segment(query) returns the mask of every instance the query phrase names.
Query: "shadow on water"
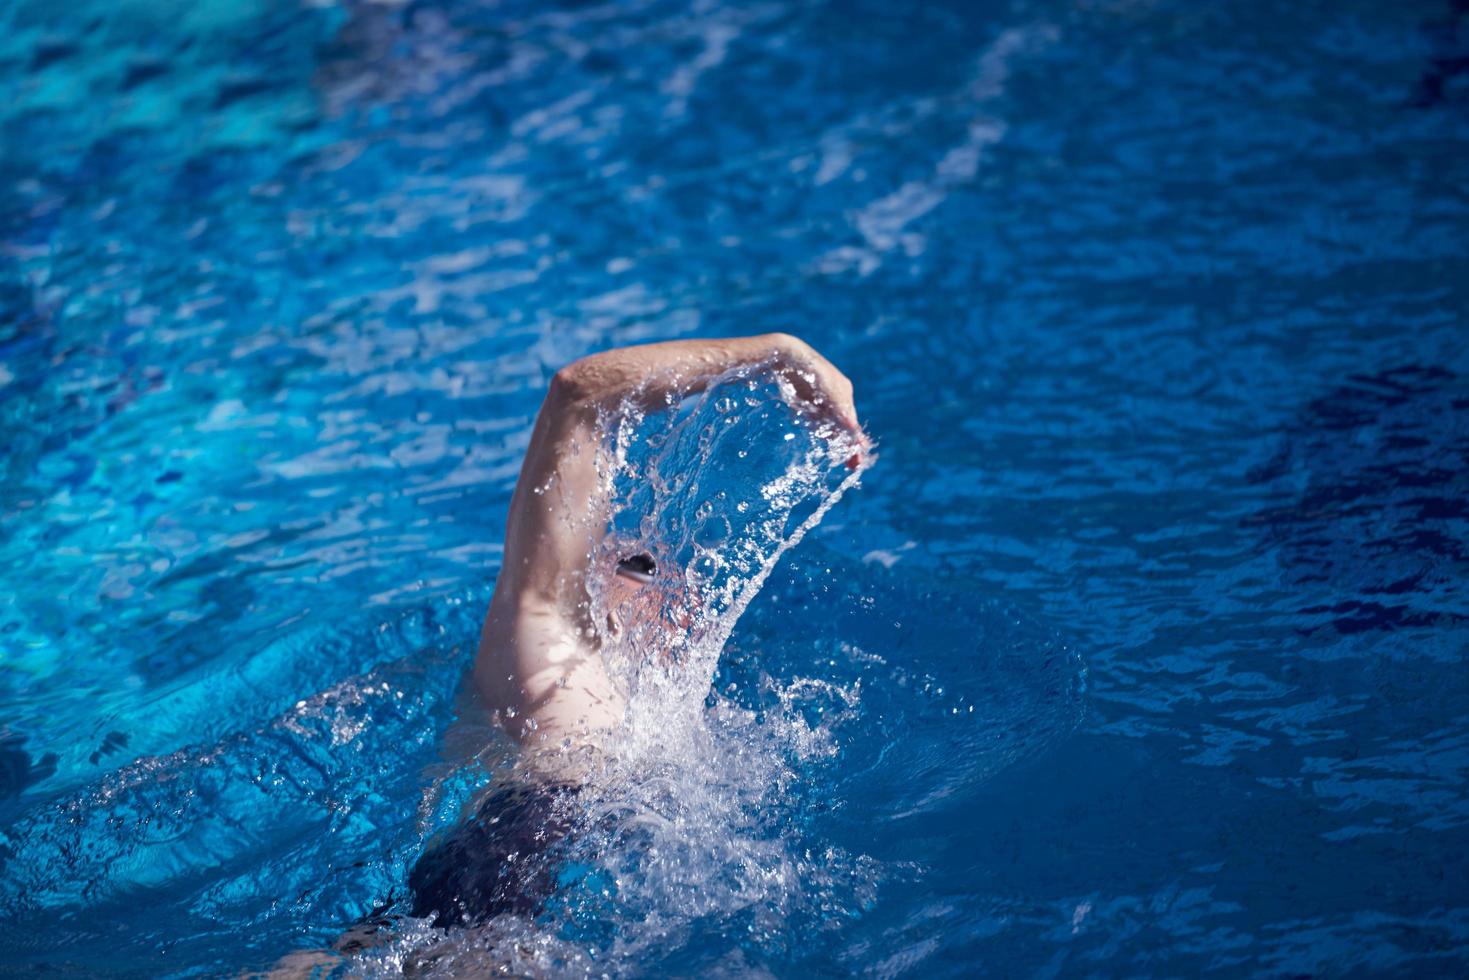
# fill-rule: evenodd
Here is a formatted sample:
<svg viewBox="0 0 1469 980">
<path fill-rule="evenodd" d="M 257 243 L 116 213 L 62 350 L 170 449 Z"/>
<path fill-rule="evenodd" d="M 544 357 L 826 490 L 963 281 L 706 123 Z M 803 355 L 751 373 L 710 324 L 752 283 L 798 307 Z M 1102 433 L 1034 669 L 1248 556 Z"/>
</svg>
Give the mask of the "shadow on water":
<svg viewBox="0 0 1469 980">
<path fill-rule="evenodd" d="M 17 799 L 30 787 L 39 783 L 55 773 L 58 756 L 54 753 L 44 753 L 38 757 L 26 748 L 26 736 L 0 726 L 0 822 L 7 821 L 15 813 Z M 0 849 L 0 869 L 7 853 Z"/>
<path fill-rule="evenodd" d="M 1329 599 L 1303 607 L 1301 613 L 1323 617 L 1341 634 L 1462 623 L 1465 611 L 1453 600 L 1469 566 L 1461 523 L 1469 514 L 1469 381 L 1441 367 L 1409 365 L 1355 377 L 1306 405 L 1276 456 L 1250 474 L 1252 482 L 1276 486 L 1276 502 L 1250 519 L 1278 550 L 1288 582 Z"/>
<path fill-rule="evenodd" d="M 1463 102 L 1469 98 L 1469 0 L 1453 0 L 1445 14 L 1424 26 L 1434 50 L 1429 65 L 1421 77 L 1416 91 L 1410 101 L 1411 105 L 1426 108 L 1449 102 Z"/>
</svg>

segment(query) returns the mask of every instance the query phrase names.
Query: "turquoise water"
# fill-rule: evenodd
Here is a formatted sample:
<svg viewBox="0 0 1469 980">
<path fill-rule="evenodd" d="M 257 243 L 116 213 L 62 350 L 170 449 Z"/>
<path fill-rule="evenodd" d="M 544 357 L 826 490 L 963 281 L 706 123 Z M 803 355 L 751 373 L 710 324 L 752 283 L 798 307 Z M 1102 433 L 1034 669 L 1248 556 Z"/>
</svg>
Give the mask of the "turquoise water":
<svg viewBox="0 0 1469 980">
<path fill-rule="evenodd" d="M 1043 3 L 610 4 L 14 2 L 0 12 L 0 861 L 0 971 L 129 976 L 233 974 L 327 942 L 372 910 L 400 910 L 411 863 L 511 755 L 489 732 L 470 733 L 474 763 L 452 743 L 456 691 L 494 582 L 510 494 L 546 380 L 561 363 L 619 343 L 782 330 L 802 335 L 847 372 L 882 458 L 781 563 L 734 628 L 706 698 L 702 732 L 634 776 L 621 836 L 587 835 L 568 855 L 566 888 L 540 917 L 452 937 L 415 924 L 349 969 L 390 975 L 415 955 L 461 976 L 496 965 L 548 973 L 969 975 L 1462 973 L 1469 956 L 1469 678 L 1462 663 L 1469 635 L 1469 11 L 1460 3 Z"/>
</svg>

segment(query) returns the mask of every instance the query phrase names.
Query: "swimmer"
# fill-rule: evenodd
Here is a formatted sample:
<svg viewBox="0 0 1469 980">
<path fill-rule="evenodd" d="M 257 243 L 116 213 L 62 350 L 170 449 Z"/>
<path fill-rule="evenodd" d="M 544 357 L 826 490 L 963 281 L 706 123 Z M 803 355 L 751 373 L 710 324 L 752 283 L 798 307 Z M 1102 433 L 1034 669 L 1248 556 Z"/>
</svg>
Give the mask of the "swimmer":
<svg viewBox="0 0 1469 980">
<path fill-rule="evenodd" d="M 501 786 L 478 807 L 476 817 L 423 856 L 410 877 L 415 916 L 432 916 L 442 925 L 485 919 L 502 910 L 529 911 L 550 892 L 551 871 L 543 858 L 545 850 L 568 831 L 564 798 L 576 792 L 581 777 L 572 764 L 581 748 L 597 749 L 623 717 L 624 705 L 598 650 L 589 585 L 594 577 L 606 585 L 606 607 L 628 618 L 657 609 L 658 603 L 636 601 L 639 592 L 653 587 L 658 571 L 654 557 L 640 550 L 601 559 L 608 520 L 596 463 L 601 421 L 628 401 L 647 410 L 699 391 L 728 371 L 746 368 L 785 382 L 797 410 L 848 435 L 859 449 L 847 463 L 856 468 L 869 444 L 858 423 L 849 379 L 807 344 L 790 335 L 776 333 L 756 337 L 666 342 L 613 350 L 584 358 L 556 372 L 539 412 L 508 514 L 504 559 L 479 641 L 472 682 L 483 703 L 521 744 L 533 780 Z M 615 633 L 637 624 L 613 623 Z"/>
<path fill-rule="evenodd" d="M 777 333 L 754 337 L 666 342 L 611 350 L 581 359 L 555 373 L 538 415 L 509 510 L 503 563 L 481 633 L 471 681 L 477 697 L 521 747 L 527 778 L 499 782 L 470 818 L 421 856 L 409 876 L 413 914 L 441 927 L 479 923 L 505 911 L 533 915 L 555 888 L 556 868 L 547 851 L 571 830 L 569 800 L 579 792 L 583 777 L 575 761 L 598 749 L 623 718 L 624 704 L 601 658 L 589 587 L 594 578 L 604 586 L 606 605 L 628 621 L 612 623 L 614 634 L 641 625 L 631 620 L 657 610 L 660 603 L 636 601 L 641 591 L 657 587 L 658 567 L 654 557 L 641 549 L 604 558 L 608 515 L 596 463 L 603 420 L 626 403 L 653 410 L 700 391 L 729 371 L 747 369 L 778 380 L 798 411 L 847 435 L 857 448 L 846 464 L 855 469 L 870 446 L 858 423 L 849 379 L 810 346 L 791 335 Z M 334 946 L 339 954 L 378 944 L 391 919 L 377 916 L 356 924 Z M 295 953 L 273 975 L 287 977 L 330 961 L 333 953 Z"/>
</svg>

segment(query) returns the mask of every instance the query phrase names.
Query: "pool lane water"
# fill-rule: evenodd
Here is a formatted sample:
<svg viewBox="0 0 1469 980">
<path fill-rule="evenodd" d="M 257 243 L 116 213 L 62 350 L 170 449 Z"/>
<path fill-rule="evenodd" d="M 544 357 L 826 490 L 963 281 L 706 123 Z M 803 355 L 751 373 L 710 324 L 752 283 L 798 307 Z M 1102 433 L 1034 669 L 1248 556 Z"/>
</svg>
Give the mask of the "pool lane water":
<svg viewBox="0 0 1469 980">
<path fill-rule="evenodd" d="M 795 4 L 162 3 L 55 5 L 21 0 L 0 13 L 0 796 L 0 972 L 214 975 L 267 964 L 402 896 L 408 866 L 480 778 L 440 760 L 458 683 L 498 566 L 506 506 L 546 378 L 566 360 L 619 343 L 783 329 L 803 336 L 848 372 L 883 458 L 773 576 L 736 630 L 714 688 L 769 729 L 757 744 L 781 791 L 731 811 L 730 852 L 790 874 L 766 891 L 651 925 L 631 897 L 552 914 L 536 937 L 564 972 L 938 975 L 1461 973 L 1469 956 L 1469 674 L 1469 324 L 1469 12 L 1462 3 L 845 3 Z"/>
</svg>

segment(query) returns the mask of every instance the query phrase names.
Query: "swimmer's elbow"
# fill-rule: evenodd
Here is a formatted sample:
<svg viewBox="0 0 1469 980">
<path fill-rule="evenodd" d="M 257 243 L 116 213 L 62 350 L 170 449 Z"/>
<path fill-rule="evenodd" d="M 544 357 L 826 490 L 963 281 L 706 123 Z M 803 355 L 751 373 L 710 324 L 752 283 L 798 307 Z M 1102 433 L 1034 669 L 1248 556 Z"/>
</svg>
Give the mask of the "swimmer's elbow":
<svg viewBox="0 0 1469 980">
<path fill-rule="evenodd" d="M 586 401 L 591 396 L 589 372 L 584 358 L 562 367 L 553 374 L 549 385 L 548 398 L 560 403 L 570 405 Z"/>
<path fill-rule="evenodd" d="M 643 375 L 645 366 L 635 359 L 629 360 L 624 350 L 611 350 L 587 355 L 559 369 L 552 377 L 550 387 L 551 395 L 569 405 L 594 404 L 621 393 L 634 385 Z"/>
<path fill-rule="evenodd" d="M 583 357 L 559 369 L 552 377 L 547 398 L 564 408 L 576 408 L 600 405 L 633 387 L 633 380 L 628 377 L 627 365 L 618 359 L 615 352 L 602 352 Z"/>
</svg>

